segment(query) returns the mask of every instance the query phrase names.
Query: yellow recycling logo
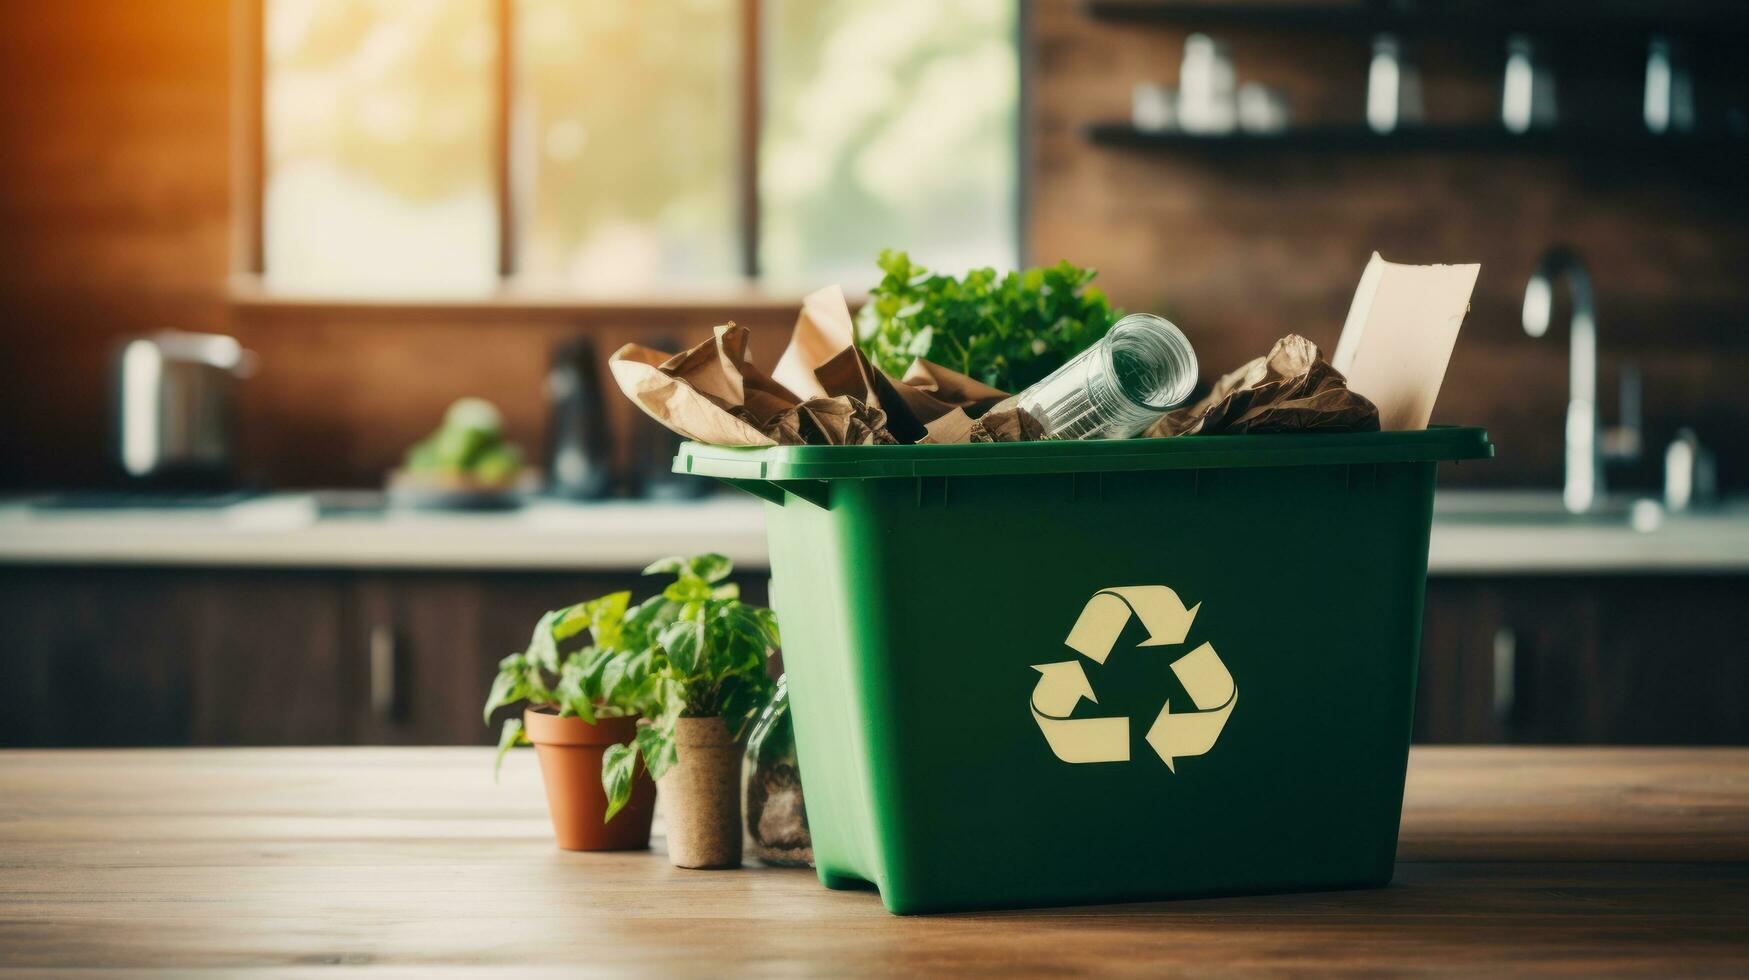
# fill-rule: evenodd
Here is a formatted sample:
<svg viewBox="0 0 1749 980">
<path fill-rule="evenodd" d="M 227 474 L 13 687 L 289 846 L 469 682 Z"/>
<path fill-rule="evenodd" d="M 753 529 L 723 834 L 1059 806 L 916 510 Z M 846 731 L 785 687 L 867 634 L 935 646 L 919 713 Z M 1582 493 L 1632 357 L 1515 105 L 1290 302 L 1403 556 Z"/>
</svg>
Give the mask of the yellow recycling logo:
<svg viewBox="0 0 1749 980">
<path fill-rule="evenodd" d="M 1099 703 L 1079 659 L 1032 666 L 1041 675 L 1032 695 L 1031 712 L 1056 758 L 1069 763 L 1125 762 L 1130 760 L 1130 719 L 1126 717 L 1070 717 L 1081 699 Z M 1173 773 L 1176 759 L 1204 754 L 1214 747 L 1237 702 L 1237 685 L 1212 645 L 1206 641 L 1169 664 L 1194 706 L 1179 705 L 1176 711 L 1168 696 L 1147 732 L 1145 739 Z M 1133 615 L 1149 634 L 1139 647 L 1183 646 L 1201 604 L 1186 608 L 1174 589 L 1159 585 L 1107 588 L 1089 598 L 1064 643 L 1097 664 L 1104 664 Z"/>
</svg>

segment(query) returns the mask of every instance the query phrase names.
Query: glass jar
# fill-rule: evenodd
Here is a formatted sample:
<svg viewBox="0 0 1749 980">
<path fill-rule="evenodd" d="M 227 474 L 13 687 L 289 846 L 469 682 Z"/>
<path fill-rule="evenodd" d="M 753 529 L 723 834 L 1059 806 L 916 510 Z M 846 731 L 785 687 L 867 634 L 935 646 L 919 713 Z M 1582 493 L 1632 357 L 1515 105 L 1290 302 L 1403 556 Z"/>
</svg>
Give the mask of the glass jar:
<svg viewBox="0 0 1749 980">
<path fill-rule="evenodd" d="M 787 691 L 787 676 L 780 676 L 770 701 L 763 709 L 750 732 L 746 753 L 746 819 L 753 846 L 752 855 L 767 864 L 791 866 L 812 866 L 813 856 L 796 756 L 794 735 Z"/>
<path fill-rule="evenodd" d="M 1061 439 L 1129 438 L 1136 435 L 1191 395 L 1197 376 L 1197 357 L 1184 335 L 1169 321 L 1151 314 L 1131 314 L 1118 321 L 1105 337 L 1017 396 L 1016 405 L 1040 422 L 1046 438 Z"/>
</svg>

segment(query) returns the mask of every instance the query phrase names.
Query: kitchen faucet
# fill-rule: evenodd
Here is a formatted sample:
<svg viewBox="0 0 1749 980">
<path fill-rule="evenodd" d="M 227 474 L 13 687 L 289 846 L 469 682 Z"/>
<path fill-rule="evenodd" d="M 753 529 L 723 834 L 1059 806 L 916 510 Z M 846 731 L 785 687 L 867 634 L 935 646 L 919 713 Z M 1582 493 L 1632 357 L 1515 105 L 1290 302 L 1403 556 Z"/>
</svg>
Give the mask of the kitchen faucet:
<svg viewBox="0 0 1749 980">
<path fill-rule="evenodd" d="M 1621 426 L 1600 431 L 1597 409 L 1597 349 L 1594 294 L 1586 265 L 1570 247 L 1556 245 L 1544 253 L 1526 287 L 1522 317 L 1523 328 L 1531 337 L 1542 337 L 1550 327 L 1555 282 L 1564 276 L 1571 294 L 1569 396 L 1566 418 L 1563 499 L 1567 511 L 1577 514 L 1596 510 L 1604 496 L 1603 462 L 1607 459 L 1637 459 L 1640 452 L 1640 378 L 1636 365 L 1624 364 L 1620 380 Z"/>
</svg>

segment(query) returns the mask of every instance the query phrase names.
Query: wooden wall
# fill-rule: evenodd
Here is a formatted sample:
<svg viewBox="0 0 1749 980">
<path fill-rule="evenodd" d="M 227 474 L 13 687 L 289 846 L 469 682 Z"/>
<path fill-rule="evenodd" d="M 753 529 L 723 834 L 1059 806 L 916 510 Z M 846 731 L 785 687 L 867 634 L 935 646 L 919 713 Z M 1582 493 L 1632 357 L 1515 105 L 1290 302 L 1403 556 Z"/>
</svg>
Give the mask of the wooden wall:
<svg viewBox="0 0 1749 980">
<path fill-rule="evenodd" d="M 0 3 L 0 420 L 0 482 L 47 485 L 95 481 L 102 472 L 107 394 L 104 367 L 115 336 L 168 326 L 223 331 L 230 317 L 222 295 L 229 239 L 228 10 L 227 0 L 71 0 L 64 3 Z"/>
<path fill-rule="evenodd" d="M 553 346 L 578 332 L 592 335 L 602 356 L 625 341 L 700 337 L 714 324 L 733 318 L 770 337 L 755 352 L 774 361 L 795 311 L 787 305 L 633 309 L 529 303 L 502 307 L 277 303 L 228 288 L 232 235 L 230 75 L 231 0 L 59 0 L 0 5 L 0 420 L 0 487 L 51 487 L 104 482 L 109 356 L 121 336 L 168 327 L 229 332 L 260 355 L 260 371 L 244 387 L 240 418 L 244 479 L 272 486 L 376 485 L 409 444 L 430 431 L 449 402 L 465 393 L 490 397 L 504 410 L 512 436 L 536 453 L 544 438 L 546 365 Z M 645 423 L 617 396 L 610 406 L 621 431 Z"/>
<path fill-rule="evenodd" d="M 1718 454 L 1723 479 L 1739 488 L 1749 482 L 1749 280 L 1742 265 L 1749 252 L 1749 153 L 1699 159 L 1658 152 L 1602 155 L 1525 152 L 1152 152 L 1094 147 L 1081 137 L 1086 122 L 1127 118 L 1132 84 L 1145 78 L 1175 85 L 1185 31 L 1167 26 L 1094 22 L 1074 0 L 1045 0 L 1035 5 L 1030 249 L 1035 261 L 1065 257 L 1100 268 L 1102 281 L 1122 304 L 1172 315 L 1197 345 L 1205 370 L 1228 370 L 1293 330 L 1332 350 L 1361 270 L 1373 250 L 1400 262 L 1481 262 L 1481 275 L 1434 421 L 1489 426 L 1500 452 L 1496 461 L 1446 473 L 1447 484 L 1557 485 L 1567 387 L 1565 325 L 1534 341 L 1519 326 L 1524 284 L 1545 247 L 1566 241 L 1589 261 L 1598 296 L 1604 418 L 1615 420 L 1614 374 L 1626 357 L 1643 367 L 1651 461 L 1610 472 L 1623 486 L 1660 480 L 1663 450 L 1677 425 L 1693 425 Z M 1369 39 L 1237 29 L 1225 31 L 1241 81 L 1256 80 L 1286 90 L 1297 122 L 1361 122 Z M 1597 125 L 1638 125 L 1644 39 L 1598 35 L 1554 48 L 1560 90 L 1570 114 Z M 1497 118 L 1504 45 L 1486 38 L 1419 44 L 1429 121 L 1490 123 Z"/>
<path fill-rule="evenodd" d="M 1402 261 L 1481 261 L 1482 279 L 1436 418 L 1491 427 L 1501 458 L 1450 474 L 1452 483 L 1554 486 L 1566 383 L 1564 331 L 1535 342 L 1521 334 L 1517 312 L 1524 280 L 1544 246 L 1566 240 L 1589 257 L 1598 284 L 1606 383 L 1624 356 L 1644 366 L 1651 444 L 1660 450 L 1676 424 L 1693 424 L 1716 449 L 1727 484 L 1749 485 L 1748 305 L 1749 208 L 1737 168 L 1648 155 L 1626 158 L 1498 153 L 1155 154 L 1091 147 L 1079 135 L 1084 122 L 1125 116 L 1133 81 L 1175 77 L 1182 31 L 1093 23 L 1072 0 L 1040 0 L 1033 19 L 1028 246 L 1035 260 L 1093 264 L 1122 306 L 1167 312 L 1189 331 L 1211 375 L 1258 353 L 1290 329 L 1331 346 L 1369 251 Z M 263 357 L 243 401 L 245 474 L 272 485 L 373 485 L 454 396 L 477 393 L 500 402 L 518 439 L 537 448 L 545 412 L 541 382 L 550 348 L 576 331 L 594 334 L 603 353 L 628 338 L 691 336 L 728 317 L 753 324 L 769 358 L 794 315 L 781 307 L 671 310 L 318 306 L 235 300 L 226 288 L 232 230 L 229 0 L 62 0 L 0 5 L 0 412 L 0 487 L 67 485 L 101 480 L 107 399 L 104 364 L 117 336 L 168 326 L 233 332 Z M 1230 31 L 1241 76 L 1285 87 L 1301 120 L 1357 119 L 1366 62 L 1365 41 Z M 1423 49 L 1430 116 L 1492 118 L 1499 52 L 1453 43 Z M 1573 87 L 1633 102 L 1643 51 L 1601 48 L 1579 60 Z M 635 423 L 627 406 L 614 406 L 623 428 Z"/>
<path fill-rule="evenodd" d="M 708 337 L 711 325 L 732 319 L 755 330 L 755 353 L 772 367 L 796 315 L 793 308 L 573 309 L 533 305 L 487 308 L 316 306 L 238 304 L 232 311 L 232 331 L 261 358 L 261 372 L 250 381 L 242 421 L 251 477 L 266 484 L 300 486 L 377 485 L 410 444 L 428 433 L 454 398 L 470 394 L 490 398 L 504 411 L 508 432 L 532 454 L 541 452 L 546 416 L 545 378 L 552 350 L 570 336 L 589 335 L 601 359 L 626 342 L 656 343 L 674 337 L 684 344 Z M 630 433 L 634 426 L 654 426 L 614 389 L 603 388 L 616 433 Z M 620 438 L 617 447 L 622 468 L 629 467 L 630 439 Z M 611 385 L 603 368 L 602 385 Z"/>
</svg>

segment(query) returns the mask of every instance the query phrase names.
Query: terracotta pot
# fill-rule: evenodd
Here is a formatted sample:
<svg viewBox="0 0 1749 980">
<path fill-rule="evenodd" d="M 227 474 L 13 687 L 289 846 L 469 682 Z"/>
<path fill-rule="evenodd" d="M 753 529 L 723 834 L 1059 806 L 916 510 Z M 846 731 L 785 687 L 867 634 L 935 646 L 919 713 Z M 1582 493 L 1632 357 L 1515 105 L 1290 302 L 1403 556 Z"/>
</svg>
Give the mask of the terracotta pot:
<svg viewBox="0 0 1749 980">
<path fill-rule="evenodd" d="M 635 734 L 636 718 L 603 718 L 593 725 L 580 718 L 524 710 L 524 730 L 537 751 L 558 846 L 563 849 L 585 851 L 642 849 L 648 847 L 656 792 L 654 784 L 640 762 L 630 801 L 611 821 L 604 822 L 608 802 L 601 778 L 602 756 L 609 745 L 630 743 Z"/>
<path fill-rule="evenodd" d="M 720 718 L 682 718 L 676 720 L 675 741 L 678 761 L 659 781 L 665 801 L 668 850 L 672 863 L 677 867 L 702 869 L 739 867 L 742 862 L 743 835 L 740 790 L 742 751 Z"/>
</svg>

